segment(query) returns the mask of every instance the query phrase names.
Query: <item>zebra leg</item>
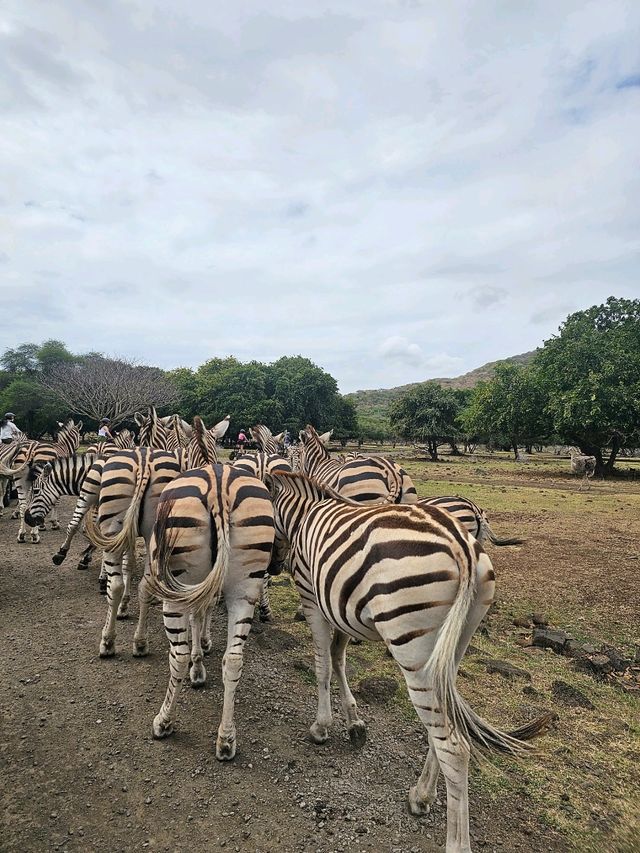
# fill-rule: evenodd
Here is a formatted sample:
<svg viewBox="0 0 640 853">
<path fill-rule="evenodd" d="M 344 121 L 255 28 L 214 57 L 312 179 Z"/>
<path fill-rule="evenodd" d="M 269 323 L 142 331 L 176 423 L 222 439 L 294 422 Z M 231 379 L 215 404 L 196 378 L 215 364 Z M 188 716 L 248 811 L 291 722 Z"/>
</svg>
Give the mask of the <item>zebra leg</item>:
<svg viewBox="0 0 640 853">
<path fill-rule="evenodd" d="M 213 615 L 213 608 L 208 610 L 204 619 L 203 630 L 201 638 L 202 652 L 207 656 L 210 652 L 212 647 L 211 630 L 211 626 Z"/>
<path fill-rule="evenodd" d="M 148 620 L 149 608 L 153 597 L 150 593 L 148 587 L 148 556 L 145 568 L 145 572 L 139 584 L 138 589 L 139 616 L 133 640 L 133 657 L 143 657 L 147 655 L 149 651 L 148 638 Z"/>
<path fill-rule="evenodd" d="M 175 723 L 175 711 L 178 697 L 182 683 L 187 674 L 189 659 L 189 653 L 188 632 L 189 620 L 186 609 L 176 603 L 164 601 L 163 606 L 163 620 L 170 646 L 169 655 L 169 662 L 170 676 L 165 698 L 159 712 L 154 719 L 152 729 L 154 738 L 160 739 L 173 734 Z"/>
<path fill-rule="evenodd" d="M 236 733 L 234 719 L 235 692 L 242 673 L 244 645 L 252 624 L 256 600 L 259 595 L 259 588 L 254 595 L 248 594 L 246 583 L 243 589 L 236 590 L 232 597 L 232 602 L 228 609 L 228 622 L 227 645 L 222 664 L 222 673 L 224 688 L 224 696 L 222 717 L 218 732 L 216 744 L 216 759 L 221 760 L 233 760 L 236 752 Z M 225 598 L 229 601 L 225 590 Z"/>
<path fill-rule="evenodd" d="M 90 566 L 93 553 L 95 551 L 95 547 L 93 544 L 89 544 L 89 545 L 82 553 L 80 561 L 78 562 L 77 569 L 80 570 L 87 570 Z"/>
<path fill-rule="evenodd" d="M 259 605 L 259 617 L 261 622 L 273 622 L 273 614 L 270 605 L 268 590 L 270 575 L 266 572 L 262 587 Z"/>
<path fill-rule="evenodd" d="M 49 514 L 50 526 L 51 530 L 56 530 L 60 529 L 60 525 L 58 513 L 58 503 L 57 500 Z"/>
<path fill-rule="evenodd" d="M 318 705 L 316 719 L 310 728 L 310 735 L 315 744 L 324 744 L 328 738 L 332 717 L 330 686 L 332 672 L 331 649 L 332 638 L 330 625 L 324 618 L 316 604 L 304 601 L 304 613 L 312 634 L 315 653 L 315 671 L 318 688 Z"/>
<path fill-rule="evenodd" d="M 115 653 L 116 625 L 116 615 L 124 589 L 121 566 L 122 558 L 117 556 L 112 552 L 105 552 L 103 556 L 103 567 L 107 577 L 107 617 L 102 631 L 100 647 L 100 657 L 112 657 Z"/>
<path fill-rule="evenodd" d="M 359 716 L 356 701 L 350 689 L 346 676 L 346 650 L 350 640 L 349 636 L 336 629 L 331 644 L 331 658 L 338 681 L 342 706 L 346 717 L 350 740 L 355 747 L 363 747 L 366 741 L 366 729 L 364 721 Z"/>
<path fill-rule="evenodd" d="M 129 614 L 128 610 L 130 599 L 131 575 L 130 564 L 135 565 L 135 557 L 127 552 L 123 555 L 122 562 L 122 568 L 124 584 L 123 594 L 117 610 L 116 618 L 122 620 L 128 618 Z"/>
<path fill-rule="evenodd" d="M 60 566 L 66 557 L 73 539 L 77 532 L 81 522 L 85 515 L 92 505 L 86 502 L 81 507 L 77 505 L 71 520 L 68 525 L 67 529 L 66 538 L 56 554 L 52 558 L 53 563 Z M 90 562 L 90 555 L 95 547 L 91 544 L 83 553 L 83 561 L 88 551 Z M 90 553 L 89 548 L 92 548 Z"/>
<path fill-rule="evenodd" d="M 429 751 L 421 774 L 416 784 L 409 790 L 408 799 L 409 811 L 415 816 L 423 816 L 429 813 L 431 806 L 436 801 L 436 794 L 437 782 L 440 769 L 432 736 L 429 732 Z"/>
<path fill-rule="evenodd" d="M 201 641 L 205 628 L 205 623 L 208 617 L 208 612 L 203 615 L 199 616 L 190 615 L 189 619 L 191 628 L 191 645 L 190 666 L 189 675 L 191 686 L 195 688 L 200 687 L 206 682 L 206 670 L 203 663 L 203 650 Z"/>
</svg>

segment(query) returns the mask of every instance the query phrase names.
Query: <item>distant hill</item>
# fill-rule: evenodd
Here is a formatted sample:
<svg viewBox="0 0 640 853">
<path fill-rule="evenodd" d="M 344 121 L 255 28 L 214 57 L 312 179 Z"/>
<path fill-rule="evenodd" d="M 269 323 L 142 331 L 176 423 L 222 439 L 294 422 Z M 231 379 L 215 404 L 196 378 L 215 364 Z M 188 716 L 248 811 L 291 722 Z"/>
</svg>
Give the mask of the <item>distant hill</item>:
<svg viewBox="0 0 640 853">
<path fill-rule="evenodd" d="M 361 390 L 345 395 L 349 399 L 354 402 L 359 416 L 377 420 L 383 420 L 387 418 L 390 405 L 399 397 L 412 388 L 424 383 L 411 383 L 389 389 Z M 436 382 L 445 388 L 460 389 L 470 389 L 482 381 L 487 381 L 493 377 L 497 365 L 503 363 L 528 364 L 534 356 L 536 351 L 532 351 L 488 363 L 458 377 L 450 378 L 437 378 L 425 381 Z"/>
</svg>

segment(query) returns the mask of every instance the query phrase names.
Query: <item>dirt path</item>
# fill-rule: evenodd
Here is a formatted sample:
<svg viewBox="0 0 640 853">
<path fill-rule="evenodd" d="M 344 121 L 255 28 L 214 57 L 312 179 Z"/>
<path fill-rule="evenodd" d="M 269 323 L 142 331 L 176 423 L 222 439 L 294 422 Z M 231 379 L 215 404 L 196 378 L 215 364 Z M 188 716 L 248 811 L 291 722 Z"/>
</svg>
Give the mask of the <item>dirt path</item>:
<svg viewBox="0 0 640 853">
<path fill-rule="evenodd" d="M 211 749 L 221 710 L 220 660 L 223 647 L 222 618 L 217 617 L 207 688 L 197 692 L 185 687 L 180 702 L 177 733 L 165 742 L 152 741 L 151 722 L 161 703 L 167 680 L 166 644 L 158 610 L 151 613 L 150 657 L 136 660 L 130 654 L 135 615 L 119 625 L 117 658 L 100 661 L 97 649 L 105 602 L 97 590 L 97 571 L 76 571 L 77 546 L 60 569 L 49 560 L 61 540 L 60 533 L 44 532 L 41 546 L 15 544 L 15 522 L 0 521 L 2 595 L 0 605 L 2 671 L 1 704 L 2 822 L 0 848 L 4 851 L 199 851 L 223 849 L 238 851 L 339 851 L 354 849 L 408 853 L 441 851 L 445 834 L 445 809 L 440 803 L 426 819 L 411 818 L 405 807 L 406 792 L 420 769 L 426 753 L 425 738 L 418 721 L 406 722 L 397 711 L 362 703 L 361 711 L 368 724 L 369 741 L 359 753 L 351 748 L 337 703 L 334 733 L 325 747 L 313 747 L 306 734 L 315 710 L 315 689 L 301 662 L 311 649 L 281 629 L 288 625 L 256 626 L 249 640 L 237 703 L 238 755 L 232 764 L 217 763 Z M 561 840 L 536 826 L 524 798 L 495 802 L 471 793 L 473 849 L 551 853 L 568 849 Z M 298 662 L 290 651 L 300 644 Z M 69 517 L 68 501 L 61 516 Z"/>
</svg>

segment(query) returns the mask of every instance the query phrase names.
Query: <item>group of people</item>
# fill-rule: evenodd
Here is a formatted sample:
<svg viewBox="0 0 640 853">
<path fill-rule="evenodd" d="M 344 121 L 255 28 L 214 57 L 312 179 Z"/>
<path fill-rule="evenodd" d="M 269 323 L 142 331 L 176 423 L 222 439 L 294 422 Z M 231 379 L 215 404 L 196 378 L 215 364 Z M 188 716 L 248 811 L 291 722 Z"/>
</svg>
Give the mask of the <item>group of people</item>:
<svg viewBox="0 0 640 853">
<path fill-rule="evenodd" d="M 244 451 L 246 447 L 249 440 L 246 435 L 244 429 L 240 429 L 236 442 L 236 450 L 240 453 Z M 289 431 L 285 429 L 283 436 L 283 442 L 285 449 L 289 447 L 291 443 L 291 437 Z"/>
</svg>

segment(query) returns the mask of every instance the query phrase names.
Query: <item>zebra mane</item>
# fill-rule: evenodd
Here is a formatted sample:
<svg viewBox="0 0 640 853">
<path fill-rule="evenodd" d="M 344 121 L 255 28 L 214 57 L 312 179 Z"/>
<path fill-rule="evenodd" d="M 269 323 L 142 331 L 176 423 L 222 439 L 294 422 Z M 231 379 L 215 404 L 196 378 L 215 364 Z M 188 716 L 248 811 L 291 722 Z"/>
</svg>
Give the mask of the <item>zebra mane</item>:
<svg viewBox="0 0 640 853">
<path fill-rule="evenodd" d="M 269 475 L 271 479 L 280 483 L 291 491 L 295 492 L 308 497 L 310 490 L 318 500 L 329 499 L 335 500 L 343 504 L 356 507 L 363 509 L 364 505 L 342 495 L 330 487 L 314 478 L 307 475 L 301 472 L 290 472 L 278 470 L 273 472 Z"/>
<path fill-rule="evenodd" d="M 269 428 L 263 424 L 257 424 L 248 430 L 258 445 L 259 449 L 268 453 L 280 453 L 280 443 L 283 433 L 274 436 Z"/>
</svg>

